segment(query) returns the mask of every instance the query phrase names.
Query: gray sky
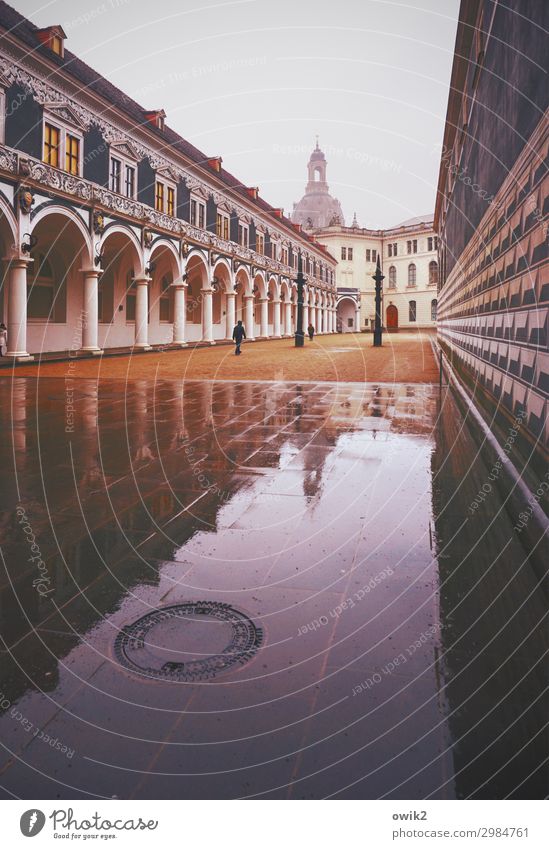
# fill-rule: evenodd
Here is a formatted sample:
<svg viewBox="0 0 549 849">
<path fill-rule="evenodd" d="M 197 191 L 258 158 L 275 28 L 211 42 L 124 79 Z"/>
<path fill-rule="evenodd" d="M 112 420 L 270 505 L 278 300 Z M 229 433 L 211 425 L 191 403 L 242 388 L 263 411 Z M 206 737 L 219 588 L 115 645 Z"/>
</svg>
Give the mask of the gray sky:
<svg viewBox="0 0 549 849">
<path fill-rule="evenodd" d="M 12 4 L 39 26 L 60 23 L 68 34 L 67 47 L 147 108 L 165 108 L 169 125 L 209 155 L 222 155 L 225 167 L 245 183 L 259 186 L 263 198 L 289 212 L 305 190 L 306 164 L 317 133 L 327 155 L 330 192 L 341 200 L 348 225 L 355 209 L 361 226 L 387 227 L 415 215 L 433 211 L 456 28 L 459 0 L 403 0 L 339 0 L 335 2 L 298 0 L 159 0 L 155 3 L 132 0 L 11 0 Z"/>
</svg>

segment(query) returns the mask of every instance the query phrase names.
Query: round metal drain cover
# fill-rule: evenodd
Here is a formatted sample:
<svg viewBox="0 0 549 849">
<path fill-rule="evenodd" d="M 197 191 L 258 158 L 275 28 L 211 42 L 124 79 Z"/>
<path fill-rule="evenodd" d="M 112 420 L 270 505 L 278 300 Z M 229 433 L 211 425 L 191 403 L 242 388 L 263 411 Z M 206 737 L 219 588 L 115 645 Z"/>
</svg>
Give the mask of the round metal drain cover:
<svg viewBox="0 0 549 849">
<path fill-rule="evenodd" d="M 151 678 L 180 682 L 210 679 L 236 665 L 246 663 L 260 647 L 263 637 L 262 629 L 257 627 L 249 617 L 227 604 L 216 602 L 188 602 L 158 609 L 144 616 L 122 630 L 115 640 L 115 653 L 122 666 Z"/>
</svg>

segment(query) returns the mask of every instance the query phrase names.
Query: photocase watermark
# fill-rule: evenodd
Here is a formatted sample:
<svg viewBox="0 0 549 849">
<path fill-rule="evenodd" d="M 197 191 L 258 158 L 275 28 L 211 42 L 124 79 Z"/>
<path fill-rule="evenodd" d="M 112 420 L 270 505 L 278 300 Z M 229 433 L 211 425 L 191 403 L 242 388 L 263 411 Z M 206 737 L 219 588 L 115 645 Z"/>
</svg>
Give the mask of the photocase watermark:
<svg viewBox="0 0 549 849">
<path fill-rule="evenodd" d="M 41 596 L 45 597 L 54 592 L 54 588 L 50 587 L 51 580 L 46 563 L 43 561 L 40 548 L 37 542 L 25 510 L 20 503 L 16 508 L 16 513 L 19 525 L 24 535 L 32 553 L 28 560 L 33 564 L 39 574 L 33 580 L 32 585 Z"/>
<path fill-rule="evenodd" d="M 495 201 L 495 194 L 489 194 L 481 184 L 476 183 L 472 177 L 467 173 L 468 165 L 461 168 L 451 162 L 453 155 L 453 149 L 443 145 L 441 157 L 441 168 L 444 167 L 451 175 L 455 176 L 455 179 L 471 189 L 472 192 L 477 195 L 489 205 L 498 210 L 503 208 L 504 204 L 500 201 Z M 438 154 L 438 146 L 436 146 L 433 151 Z"/>
<path fill-rule="evenodd" d="M 362 588 L 358 590 L 352 595 L 330 610 L 327 615 L 323 615 L 306 624 L 299 627 L 297 636 L 301 636 L 309 632 L 313 632 L 327 625 L 331 619 L 336 619 L 345 611 L 355 607 L 356 603 L 361 601 L 384 580 L 395 573 L 391 567 L 387 568 L 371 578 Z"/>
<path fill-rule="evenodd" d="M 185 82 L 198 79 L 207 75 L 220 73 L 225 74 L 232 70 L 242 68 L 252 68 L 267 64 L 267 56 L 259 56 L 241 57 L 226 61 L 193 66 L 187 69 L 170 73 L 165 77 L 141 87 L 133 92 L 133 97 L 142 97 L 156 91 Z"/>
<path fill-rule="evenodd" d="M 382 681 L 384 677 L 391 675 L 398 668 L 402 668 L 417 651 L 430 641 L 435 634 L 441 630 L 442 626 L 440 623 L 436 623 L 421 633 L 419 637 L 402 652 L 397 655 L 388 663 L 370 677 L 361 682 L 354 687 L 351 694 L 355 696 L 371 689 Z"/>
<path fill-rule="evenodd" d="M 68 352 L 69 360 L 65 377 L 65 433 L 73 433 L 75 429 L 74 383 L 74 378 L 76 366 L 75 359 L 81 346 L 82 332 L 87 324 L 87 314 L 85 310 L 81 310 L 77 319 L 70 348 Z"/>
<path fill-rule="evenodd" d="M 108 0 L 99 5 L 82 13 L 82 14 L 67 22 L 63 22 L 63 27 L 67 34 L 72 30 L 80 26 L 89 24 L 97 18 L 115 9 L 129 5 L 133 0 Z"/>
<path fill-rule="evenodd" d="M 472 501 L 469 506 L 469 514 L 473 515 L 478 508 L 485 502 L 487 498 L 493 490 L 492 482 L 497 481 L 504 467 L 504 463 L 508 462 L 510 453 L 522 426 L 527 415 L 526 410 L 520 410 L 517 414 L 509 431 L 507 439 L 503 447 L 503 451 L 507 456 L 502 459 L 498 459 L 493 465 L 488 476 L 488 480 L 481 487 Z"/>
<path fill-rule="evenodd" d="M 57 737 L 53 737 L 37 726 L 17 708 L 12 706 L 11 702 L 4 692 L 0 692 L 0 709 L 4 711 L 9 711 L 12 718 L 22 726 L 24 730 L 38 740 L 58 751 L 69 759 L 74 758 L 75 750 L 66 745 Z"/>
<path fill-rule="evenodd" d="M 549 490 L 549 470 L 543 478 L 535 492 L 528 500 L 528 509 L 519 513 L 520 522 L 515 523 L 514 529 L 517 533 L 521 533 L 524 528 L 526 527 L 530 520 L 535 508 L 547 493 Z"/>
<path fill-rule="evenodd" d="M 332 158 L 346 158 L 365 166 L 375 167 L 382 171 L 390 171 L 394 173 L 400 173 L 403 167 L 402 164 L 390 159 L 371 154 L 368 152 L 352 147 L 337 147 L 330 145 L 323 145 L 322 149 L 324 153 Z M 303 155 L 308 157 L 310 154 L 310 146 L 301 144 L 284 144 L 274 143 L 271 149 L 274 154 L 289 156 Z"/>
</svg>

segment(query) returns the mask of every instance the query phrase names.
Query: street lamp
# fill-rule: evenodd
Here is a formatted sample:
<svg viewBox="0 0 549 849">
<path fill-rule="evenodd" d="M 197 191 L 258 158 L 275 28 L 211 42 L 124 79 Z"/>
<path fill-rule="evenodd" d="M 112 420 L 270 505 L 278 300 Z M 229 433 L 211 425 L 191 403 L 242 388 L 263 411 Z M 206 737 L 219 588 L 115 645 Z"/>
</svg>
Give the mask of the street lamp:
<svg viewBox="0 0 549 849">
<path fill-rule="evenodd" d="M 384 280 L 384 276 L 382 273 L 380 263 L 380 255 L 378 251 L 376 270 L 372 278 L 375 282 L 375 314 L 374 337 L 373 346 L 375 347 L 382 346 L 382 319 L 381 310 L 382 288 L 382 281 Z"/>
<path fill-rule="evenodd" d="M 300 251 L 298 260 L 297 289 L 297 323 L 295 335 L 295 347 L 304 347 L 304 330 L 303 325 L 304 287 L 305 279 L 302 270 L 302 256 Z"/>
</svg>

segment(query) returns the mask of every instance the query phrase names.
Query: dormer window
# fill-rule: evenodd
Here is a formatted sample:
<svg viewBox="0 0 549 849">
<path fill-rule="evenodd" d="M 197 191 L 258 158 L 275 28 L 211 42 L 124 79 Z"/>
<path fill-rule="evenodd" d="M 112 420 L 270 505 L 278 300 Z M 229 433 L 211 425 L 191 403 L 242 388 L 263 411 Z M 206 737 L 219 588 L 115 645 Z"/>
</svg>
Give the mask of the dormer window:
<svg viewBox="0 0 549 849">
<path fill-rule="evenodd" d="M 56 25 L 37 30 L 37 36 L 40 42 L 47 47 L 54 53 L 62 58 L 64 55 L 64 42 L 67 36 L 61 26 Z"/>
<path fill-rule="evenodd" d="M 162 131 L 164 130 L 165 126 L 165 122 L 166 114 L 164 110 L 152 110 L 144 113 L 147 121 L 153 126 Z"/>
</svg>

